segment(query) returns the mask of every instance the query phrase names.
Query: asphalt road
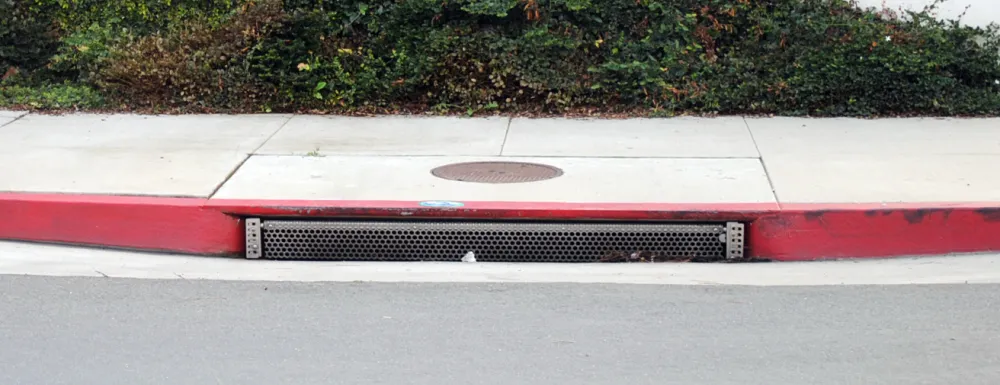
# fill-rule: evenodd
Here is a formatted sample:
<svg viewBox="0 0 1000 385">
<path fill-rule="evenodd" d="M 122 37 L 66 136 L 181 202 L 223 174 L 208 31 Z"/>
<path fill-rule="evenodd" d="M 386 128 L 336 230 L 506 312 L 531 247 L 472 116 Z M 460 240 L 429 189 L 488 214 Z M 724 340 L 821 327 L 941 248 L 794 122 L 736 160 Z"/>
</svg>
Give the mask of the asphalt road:
<svg viewBox="0 0 1000 385">
<path fill-rule="evenodd" d="M 715 287 L 578 284 L 448 284 L 278 283 L 11 276 L 0 276 L 0 384 L 144 385 L 149 384 L 191 385 L 208 384 L 270 385 L 347 384 L 769 384 L 1000 384 L 1000 285 L 764 287 Z"/>
</svg>

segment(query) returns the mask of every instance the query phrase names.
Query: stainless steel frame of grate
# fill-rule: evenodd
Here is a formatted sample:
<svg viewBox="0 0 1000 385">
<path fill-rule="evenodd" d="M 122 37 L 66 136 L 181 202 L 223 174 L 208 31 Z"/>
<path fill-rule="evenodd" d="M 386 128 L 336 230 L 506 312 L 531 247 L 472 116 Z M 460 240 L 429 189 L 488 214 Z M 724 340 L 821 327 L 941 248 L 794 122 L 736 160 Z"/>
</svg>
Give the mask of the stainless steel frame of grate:
<svg viewBox="0 0 1000 385">
<path fill-rule="evenodd" d="M 413 221 L 409 222 L 361 221 L 313 221 L 248 218 L 246 222 L 246 258 L 358 261 L 460 261 L 470 250 L 479 262 L 603 262 L 714 261 L 742 259 L 744 250 L 743 224 L 737 222 L 709 224 L 478 222 Z"/>
</svg>

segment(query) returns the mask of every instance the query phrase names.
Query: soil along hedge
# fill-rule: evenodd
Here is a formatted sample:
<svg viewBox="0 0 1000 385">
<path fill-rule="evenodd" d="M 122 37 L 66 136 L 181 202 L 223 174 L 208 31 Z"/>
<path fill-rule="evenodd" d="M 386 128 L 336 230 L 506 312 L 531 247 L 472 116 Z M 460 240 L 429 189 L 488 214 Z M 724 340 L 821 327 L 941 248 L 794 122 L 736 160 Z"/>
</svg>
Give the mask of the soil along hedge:
<svg viewBox="0 0 1000 385">
<path fill-rule="evenodd" d="M 0 29 L 0 71 L 6 71 L 0 87 L 0 104 L 64 108 L 178 108 L 191 111 L 424 110 L 447 112 L 514 111 L 558 112 L 582 109 L 642 111 L 667 114 L 692 112 L 854 115 L 926 114 L 933 115 L 979 115 L 1000 113 L 1000 35 L 996 27 L 981 29 L 933 19 L 928 12 L 900 15 L 874 9 L 860 10 L 844 0 L 185 0 L 0 0 Z"/>
</svg>

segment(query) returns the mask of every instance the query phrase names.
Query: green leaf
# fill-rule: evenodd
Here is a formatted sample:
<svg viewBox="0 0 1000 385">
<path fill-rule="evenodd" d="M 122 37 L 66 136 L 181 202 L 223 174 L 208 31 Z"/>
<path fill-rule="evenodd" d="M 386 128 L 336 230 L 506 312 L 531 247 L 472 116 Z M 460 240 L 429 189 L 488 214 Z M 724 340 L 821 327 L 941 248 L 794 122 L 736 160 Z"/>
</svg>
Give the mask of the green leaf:
<svg viewBox="0 0 1000 385">
<path fill-rule="evenodd" d="M 474 15 L 489 15 L 499 17 L 506 17 L 509 11 L 517 5 L 518 1 L 516 0 L 469 0 L 466 4 L 461 7 L 462 10 Z"/>
<path fill-rule="evenodd" d="M 578 11 L 589 8 L 591 5 L 591 0 L 566 0 L 565 4 L 566 4 L 567 8 L 573 11 Z"/>
</svg>

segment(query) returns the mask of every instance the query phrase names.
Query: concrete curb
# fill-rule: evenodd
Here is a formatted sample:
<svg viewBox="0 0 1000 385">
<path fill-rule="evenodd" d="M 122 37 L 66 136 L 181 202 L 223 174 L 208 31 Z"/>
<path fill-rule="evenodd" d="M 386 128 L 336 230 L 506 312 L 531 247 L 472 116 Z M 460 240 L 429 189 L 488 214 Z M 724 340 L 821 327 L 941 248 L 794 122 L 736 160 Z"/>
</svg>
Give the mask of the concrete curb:
<svg viewBox="0 0 1000 385">
<path fill-rule="evenodd" d="M 462 202 L 461 207 L 427 207 L 420 202 L 346 201 L 221 200 L 217 199 L 54 194 L 0 193 L 0 239 L 58 243 L 207 255 L 241 255 L 244 247 L 242 216 L 293 217 L 443 218 L 469 219 L 600 220 L 741 221 L 749 223 L 747 230 L 748 255 L 780 261 L 886 257 L 1000 251 L 1000 202 L 966 203 L 874 204 L 587 204 L 561 203 Z"/>
</svg>

